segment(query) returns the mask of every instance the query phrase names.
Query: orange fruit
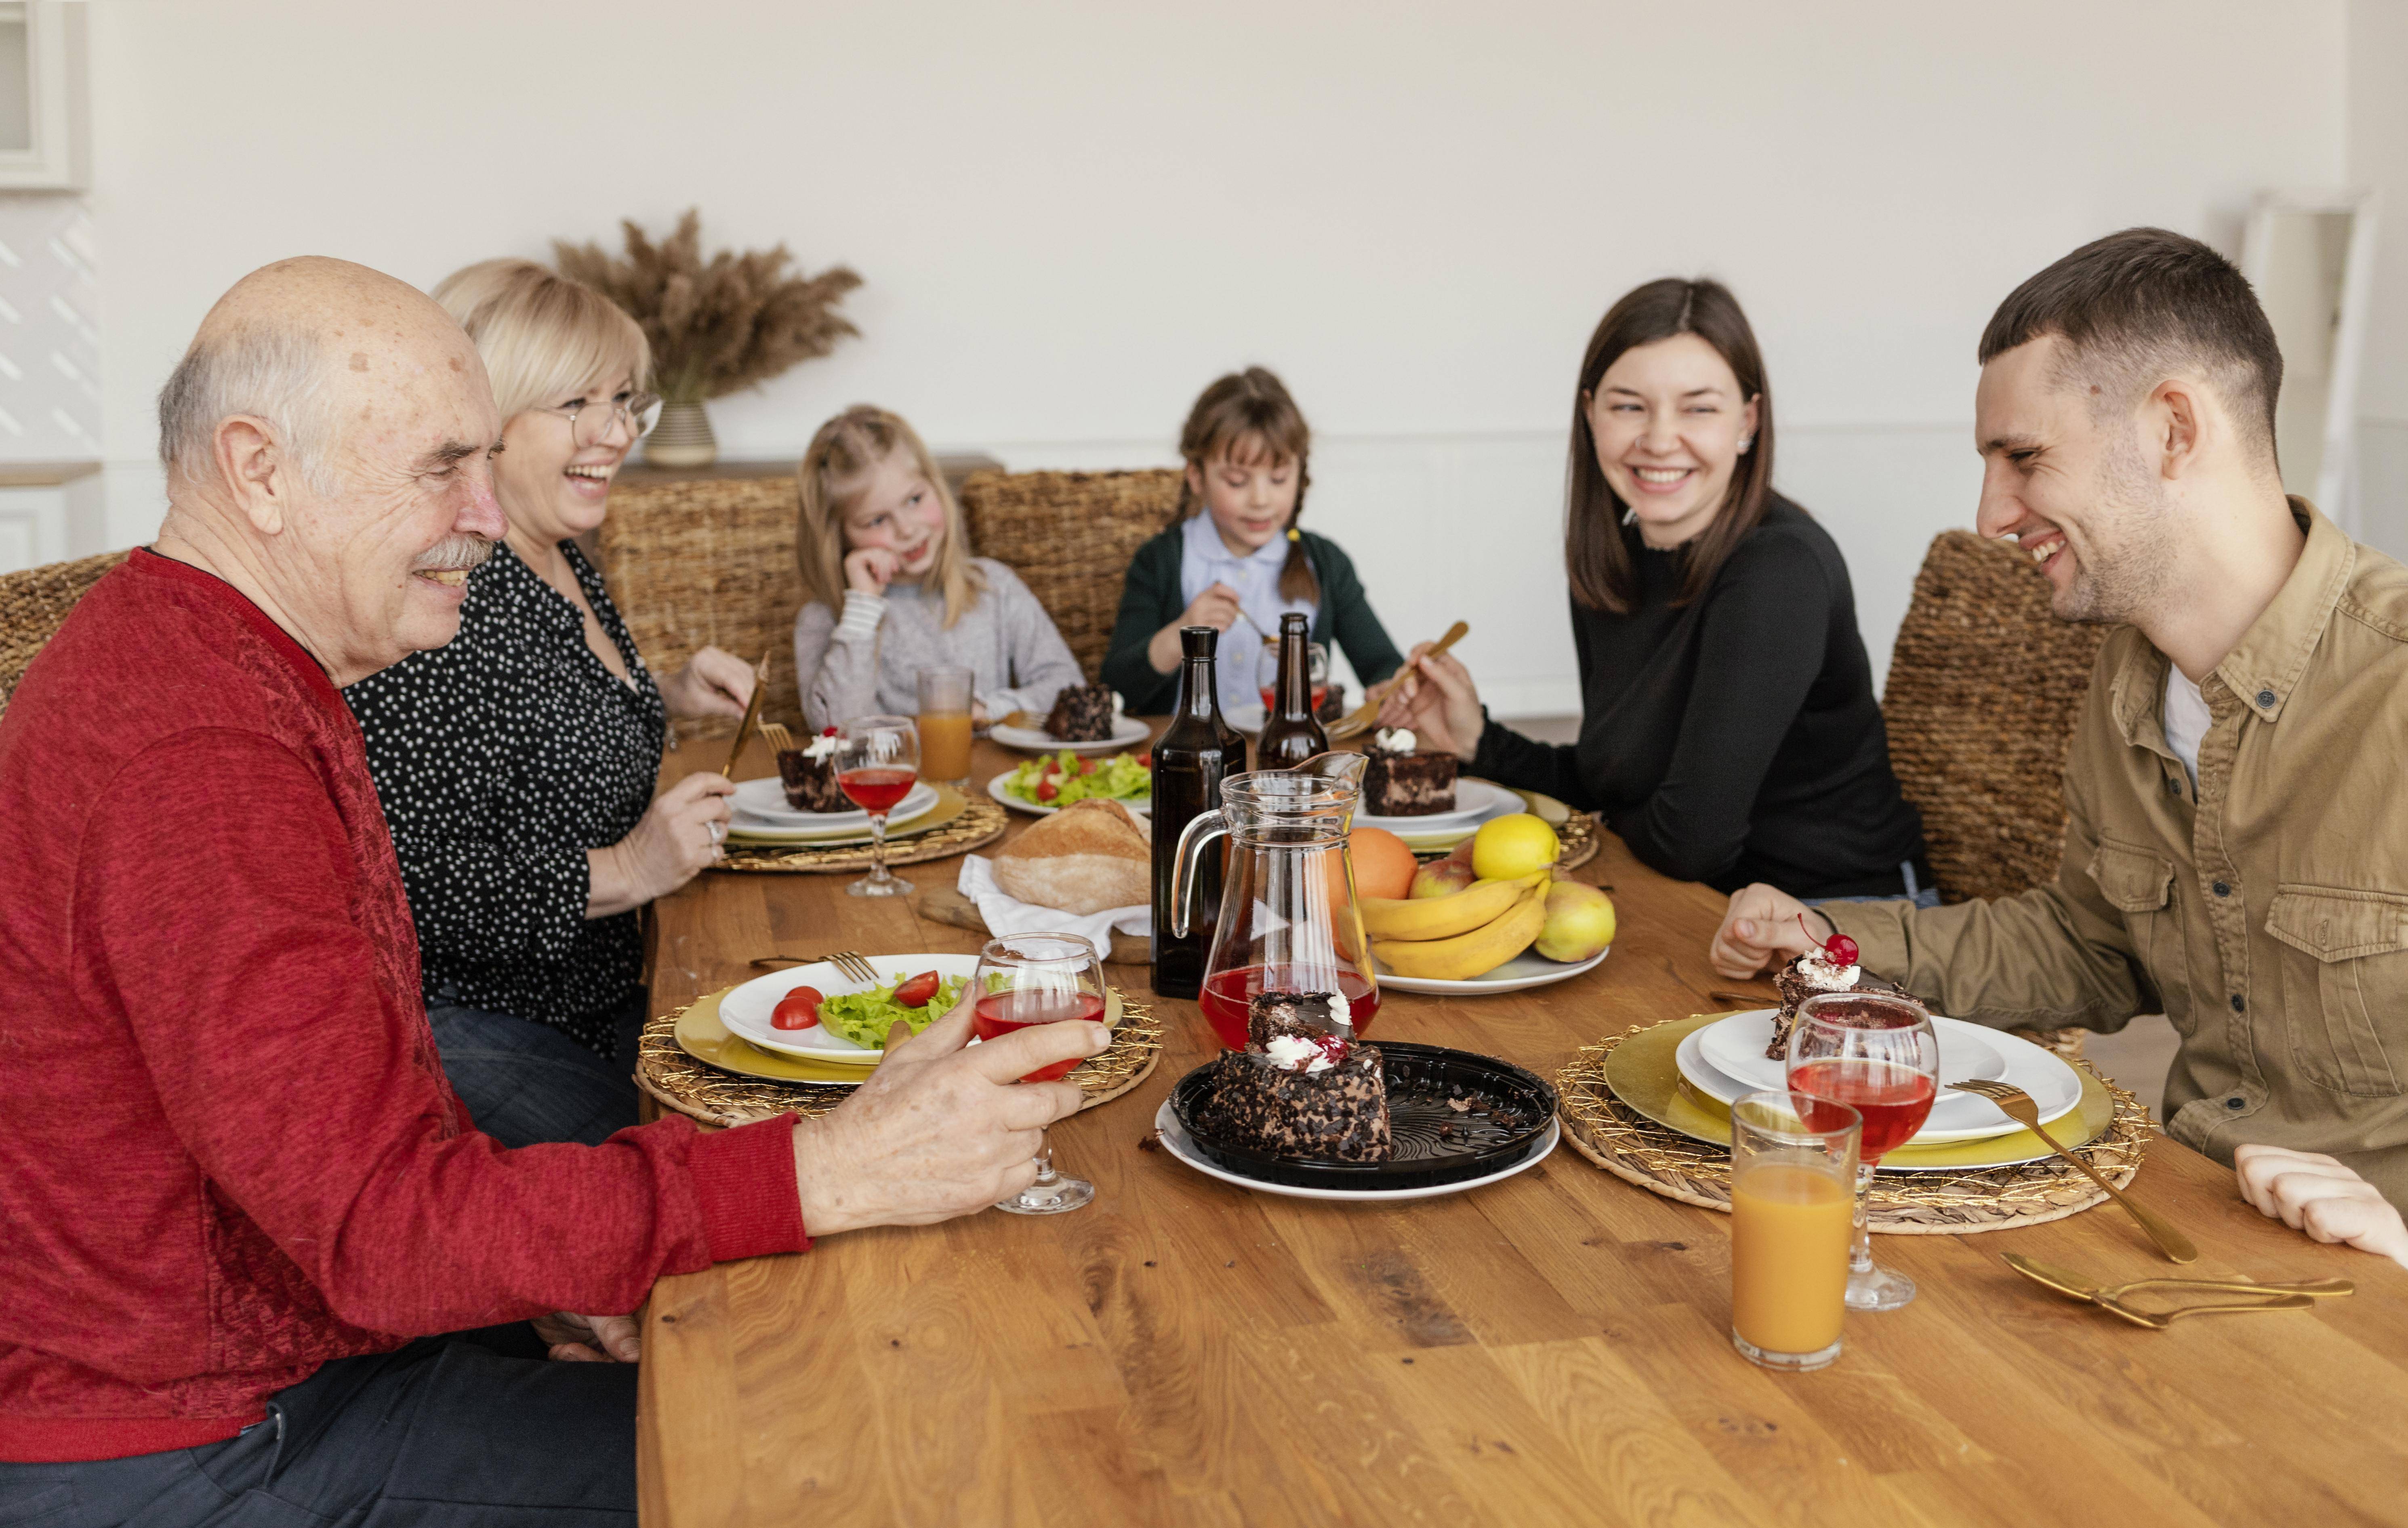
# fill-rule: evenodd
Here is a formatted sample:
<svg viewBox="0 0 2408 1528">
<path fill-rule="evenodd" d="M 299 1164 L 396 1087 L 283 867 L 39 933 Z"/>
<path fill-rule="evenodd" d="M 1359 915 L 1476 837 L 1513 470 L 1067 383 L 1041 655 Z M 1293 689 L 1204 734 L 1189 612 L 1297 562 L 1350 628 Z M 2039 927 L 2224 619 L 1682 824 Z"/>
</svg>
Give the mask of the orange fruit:
<svg viewBox="0 0 2408 1528">
<path fill-rule="evenodd" d="M 1369 898 L 1400 899 L 1407 897 L 1418 863 L 1410 848 L 1397 835 L 1378 828 L 1358 827 L 1352 830 L 1348 845 L 1358 896 Z"/>
</svg>

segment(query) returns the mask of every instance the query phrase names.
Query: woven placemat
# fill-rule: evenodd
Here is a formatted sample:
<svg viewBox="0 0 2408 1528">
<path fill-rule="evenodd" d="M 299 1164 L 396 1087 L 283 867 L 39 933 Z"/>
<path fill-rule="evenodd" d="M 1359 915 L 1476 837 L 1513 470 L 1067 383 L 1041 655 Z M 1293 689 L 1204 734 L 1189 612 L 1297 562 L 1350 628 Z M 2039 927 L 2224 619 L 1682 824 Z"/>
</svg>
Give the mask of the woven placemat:
<svg viewBox="0 0 2408 1528">
<path fill-rule="evenodd" d="M 1635 1025 L 1624 1034 L 1585 1048 L 1556 1077 L 1565 1137 L 1583 1156 L 1621 1178 L 1679 1202 L 1728 1213 L 1730 1152 L 1650 1121 L 1617 1100 L 1606 1085 L 1605 1060 L 1623 1040 L 1652 1026 Z M 2063 1219 L 2103 1202 L 2106 1196 L 2066 1164 L 2054 1160 L 1956 1173 L 1877 1174 L 1869 1193 L 1868 1215 L 1871 1231 L 1889 1234 L 1968 1234 Z M 2151 1126 L 2146 1107 L 2082 1058 L 2068 1063 L 2100 1081 L 2114 1100 L 2113 1120 L 2094 1141 L 2072 1150 L 2118 1189 L 2128 1187 L 2142 1162 Z"/>
<path fill-rule="evenodd" d="M 710 1066 L 685 1051 L 674 1035 L 685 1008 L 651 1018 L 641 1034 L 636 1075 L 639 1087 L 664 1106 L 710 1126 L 733 1127 L 790 1111 L 808 1118 L 831 1111 L 854 1091 L 851 1088 L 748 1078 Z M 1123 993 L 1120 1022 L 1113 1028 L 1113 1043 L 1105 1052 L 1079 1064 L 1066 1078 L 1084 1091 L 1082 1111 L 1121 1096 L 1140 1084 L 1153 1070 L 1159 1054 L 1161 1031 L 1149 1005 L 1131 1001 Z"/>
<path fill-rule="evenodd" d="M 988 797 L 969 798 L 961 815 L 950 822 L 921 835 L 888 842 L 885 862 L 890 867 L 950 857 L 980 848 L 1004 835 L 1009 815 L 1004 807 Z M 869 846 L 864 843 L 824 847 L 771 848 L 757 846 L 730 847 L 717 869 L 759 873 L 839 873 L 868 870 L 871 861 Z"/>
</svg>

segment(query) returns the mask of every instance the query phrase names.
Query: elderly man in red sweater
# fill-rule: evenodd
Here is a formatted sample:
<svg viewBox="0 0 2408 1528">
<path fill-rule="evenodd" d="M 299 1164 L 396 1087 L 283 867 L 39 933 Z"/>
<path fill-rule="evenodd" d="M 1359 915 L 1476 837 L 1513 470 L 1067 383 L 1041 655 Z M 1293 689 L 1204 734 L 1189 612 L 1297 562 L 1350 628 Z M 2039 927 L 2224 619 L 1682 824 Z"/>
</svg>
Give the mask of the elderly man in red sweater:
<svg viewBox="0 0 2408 1528">
<path fill-rule="evenodd" d="M 504 1149 L 479 1134 L 445 1082 L 423 1014 L 409 907 L 342 686 L 453 635 L 466 575 L 504 531 L 491 479 L 501 428 L 476 350 L 437 305 L 395 280 L 342 262 L 307 258 L 254 272 L 216 305 L 160 399 L 170 507 L 158 539 L 96 585 L 30 669 L 0 722 L 0 1522 L 236 1524 L 368 1519 L 448 1523 L 632 1521 L 633 1365 L 545 1360 L 635 1356 L 624 1319 L 555 1313 L 632 1311 L 656 1278 L 723 1260 L 807 1250 L 810 1237 L 872 1224 L 935 1221 L 991 1204 L 1031 1180 L 1038 1128 L 1076 1109 L 1075 1088 L 1012 1079 L 1108 1043 L 1100 1025 L 1061 1023 L 966 1051 L 967 1008 L 898 1049 L 841 1110 L 703 1135 L 680 1119 L 624 1132 L 603 1145 Z"/>
</svg>

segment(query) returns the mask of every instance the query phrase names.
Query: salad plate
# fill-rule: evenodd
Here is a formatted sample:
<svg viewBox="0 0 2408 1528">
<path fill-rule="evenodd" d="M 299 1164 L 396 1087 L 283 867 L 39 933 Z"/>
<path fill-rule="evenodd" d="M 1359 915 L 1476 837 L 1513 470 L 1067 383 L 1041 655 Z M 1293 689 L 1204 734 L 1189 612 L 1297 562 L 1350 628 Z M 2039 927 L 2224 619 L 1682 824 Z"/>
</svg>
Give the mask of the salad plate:
<svg viewBox="0 0 2408 1528">
<path fill-rule="evenodd" d="M 934 972 L 939 978 L 939 996 L 926 1006 L 939 1008 L 939 1018 L 958 999 L 979 963 L 977 954 L 905 954 L 865 957 L 882 980 L 874 987 L 846 978 L 826 962 L 795 966 L 754 978 L 730 991 L 719 1001 L 718 1021 L 734 1036 L 774 1055 L 865 1072 L 883 1059 L 884 1047 L 862 1044 L 823 1023 L 797 1030 L 780 1030 L 770 1021 L 779 1001 L 796 987 L 811 986 L 823 994 L 824 1006 L 848 998 L 870 998 L 854 1006 L 858 1017 L 891 1020 L 903 1011 L 887 997 L 897 984 L 922 973 Z M 1116 989 L 1108 995 L 1104 1023 L 1117 1025 L 1122 1000 Z"/>
<path fill-rule="evenodd" d="M 1067 751 L 1081 754 L 1115 752 L 1144 743 L 1152 733 L 1146 722 L 1116 712 L 1111 735 L 1104 739 L 1089 742 L 1068 742 L 1055 738 L 1040 727 L 1025 727 L 999 724 L 994 726 L 988 735 L 993 741 L 1016 750 L 1042 754 Z"/>
<path fill-rule="evenodd" d="M 738 826 L 748 829 L 810 830 L 829 834 L 867 832 L 868 813 L 859 809 L 822 813 L 793 810 L 786 803 L 782 784 L 777 777 L 765 777 L 738 782 L 731 799 Z M 938 804 L 937 790 L 924 780 L 917 781 L 889 814 L 890 829 L 926 812 Z"/>
<path fill-rule="evenodd" d="M 1060 754 L 1043 755 L 1025 761 L 1014 769 L 996 775 L 989 780 L 988 794 L 1009 809 L 1047 816 L 1078 799 L 1096 797 L 1116 801 L 1131 812 L 1144 814 L 1151 807 L 1151 772 L 1133 756 L 1125 752 L 1106 761 L 1066 760 Z M 1051 764 L 1081 764 L 1097 763 L 1095 773 L 1073 776 L 1063 770 L 1054 775 L 1068 798 L 1048 802 L 1036 799 L 1034 793 Z"/>
</svg>

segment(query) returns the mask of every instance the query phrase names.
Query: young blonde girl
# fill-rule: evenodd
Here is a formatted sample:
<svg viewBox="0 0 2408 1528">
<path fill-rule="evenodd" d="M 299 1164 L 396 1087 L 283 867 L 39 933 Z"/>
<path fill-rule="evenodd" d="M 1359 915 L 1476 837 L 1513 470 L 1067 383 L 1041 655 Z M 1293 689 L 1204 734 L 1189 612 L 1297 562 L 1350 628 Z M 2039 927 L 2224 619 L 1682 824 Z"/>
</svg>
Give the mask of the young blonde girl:
<svg viewBox="0 0 2408 1528">
<path fill-rule="evenodd" d="M 1129 569 L 1102 678 L 1121 693 L 1133 714 L 1166 713 L 1175 702 L 1180 628 L 1207 623 L 1226 633 L 1218 672 L 1223 709 L 1260 707 L 1255 660 L 1263 635 L 1276 634 L 1281 615 L 1294 610 L 1310 616 L 1313 641 L 1338 644 L 1366 685 L 1386 678 L 1404 662 L 1370 606 L 1347 555 L 1332 541 L 1296 526 L 1309 481 L 1310 427 L 1281 380 L 1266 368 L 1253 367 L 1214 380 L 1195 403 L 1180 437 L 1185 475 L 1170 526 L 1139 549 Z"/>
<path fill-rule="evenodd" d="M 926 666 L 960 666 L 974 670 L 975 717 L 982 721 L 1018 710 L 1045 714 L 1061 688 L 1084 682 L 1079 666 L 1036 598 L 1006 564 L 971 552 L 959 507 L 921 438 L 901 417 L 874 406 L 857 405 L 821 426 L 798 466 L 798 559 L 806 597 L 794 635 L 801 708 L 813 729 L 872 713 L 916 713 L 916 673 Z"/>
</svg>

